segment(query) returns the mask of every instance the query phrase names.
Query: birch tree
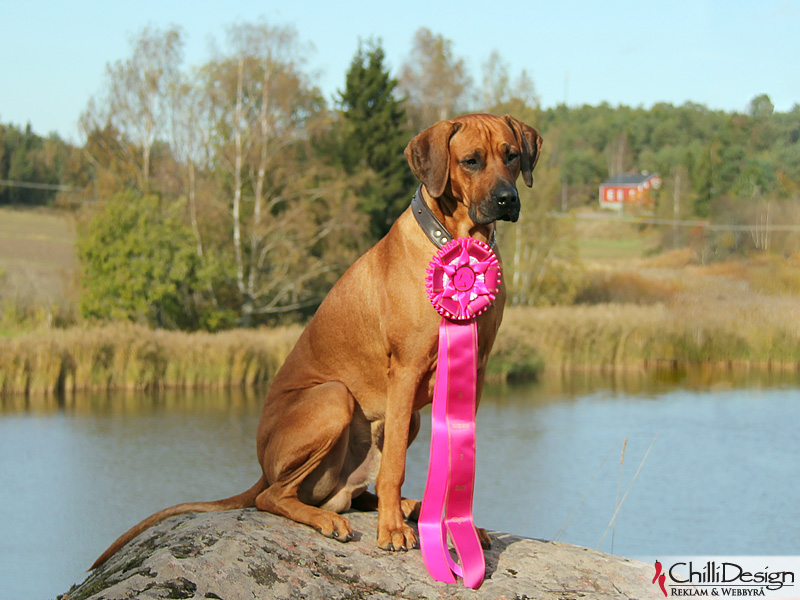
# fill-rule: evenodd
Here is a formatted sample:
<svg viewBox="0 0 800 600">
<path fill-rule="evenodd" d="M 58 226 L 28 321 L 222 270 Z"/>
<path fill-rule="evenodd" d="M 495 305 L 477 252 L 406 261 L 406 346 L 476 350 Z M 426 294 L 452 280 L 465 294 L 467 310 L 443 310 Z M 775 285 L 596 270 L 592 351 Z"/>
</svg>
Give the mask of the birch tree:
<svg viewBox="0 0 800 600">
<path fill-rule="evenodd" d="M 557 133 L 551 132 L 545 135 L 544 151 L 533 174 L 534 182 L 532 189 L 518 181 L 518 188 L 522 208 L 519 221 L 515 224 L 499 223 L 498 238 L 503 260 L 504 279 L 506 283 L 509 304 L 517 306 L 568 304 L 573 301 L 579 290 L 582 268 L 575 243 L 574 224 L 571 218 L 556 215 L 553 209 L 559 204 L 562 190 L 561 169 L 561 158 L 556 150 L 560 144 Z M 524 122 L 540 127 L 541 115 L 537 105 L 519 107 L 515 114 Z"/>
<path fill-rule="evenodd" d="M 324 175 L 324 168 L 313 165 L 308 156 L 308 124 L 321 110 L 324 104 L 318 92 L 308 81 L 301 69 L 305 50 L 298 41 L 295 30 L 261 24 L 236 25 L 228 30 L 227 50 L 205 67 L 206 89 L 212 104 L 217 160 L 225 172 L 224 188 L 230 199 L 231 235 L 235 283 L 242 326 L 249 326 L 265 315 L 293 311 L 318 303 L 320 296 L 315 286 L 319 279 L 337 268 L 323 250 L 321 244 L 335 231 L 346 230 L 339 207 L 346 199 L 340 186 Z"/>
<path fill-rule="evenodd" d="M 516 78 L 512 78 L 508 64 L 495 48 L 481 67 L 481 86 L 476 92 L 475 102 L 478 108 L 496 114 L 516 114 L 529 108 L 539 108 L 539 99 L 536 93 L 533 79 L 526 69 L 522 69 Z"/>
<path fill-rule="evenodd" d="M 411 52 L 407 61 L 402 65 L 399 88 L 408 98 L 407 110 L 414 131 L 419 131 L 439 120 L 450 118 L 465 110 L 468 106 L 471 81 L 465 62 L 454 54 L 452 41 L 423 27 L 415 33 Z"/>
<path fill-rule="evenodd" d="M 181 75 L 180 79 L 173 88 L 171 95 L 171 146 L 174 156 L 185 172 L 186 181 L 185 186 L 189 219 L 195 239 L 197 255 L 202 258 L 204 251 L 198 208 L 198 171 L 208 169 L 212 162 L 212 140 L 213 130 L 211 102 L 197 77 L 190 75 Z"/>
<path fill-rule="evenodd" d="M 522 207 L 519 221 L 515 224 L 501 224 L 498 235 L 503 258 L 504 276 L 507 285 L 509 304 L 517 306 L 548 305 L 572 302 L 577 293 L 582 270 L 574 242 L 574 225 L 570 218 L 558 217 L 551 209 L 560 192 L 560 182 L 556 166 L 544 164 L 540 161 L 534 173 L 535 184 L 532 189 L 522 186 L 518 186 Z"/>
<path fill-rule="evenodd" d="M 180 29 L 173 27 L 163 30 L 148 26 L 131 39 L 132 56 L 124 60 L 119 60 L 107 66 L 104 89 L 99 96 L 92 98 L 80 121 L 84 134 L 88 136 L 99 131 L 113 131 L 119 134 L 120 140 L 105 140 L 106 151 L 113 151 L 120 161 L 133 165 L 137 176 L 137 187 L 143 192 L 147 192 L 150 185 L 151 155 L 153 146 L 158 137 L 168 133 L 170 113 L 170 96 L 179 78 L 183 44 Z"/>
</svg>

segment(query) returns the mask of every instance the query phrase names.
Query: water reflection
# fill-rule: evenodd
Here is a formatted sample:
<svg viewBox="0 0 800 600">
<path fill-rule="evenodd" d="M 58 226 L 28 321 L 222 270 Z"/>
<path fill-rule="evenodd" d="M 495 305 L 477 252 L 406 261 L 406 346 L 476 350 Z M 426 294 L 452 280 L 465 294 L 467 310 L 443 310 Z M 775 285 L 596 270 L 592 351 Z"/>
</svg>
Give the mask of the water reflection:
<svg viewBox="0 0 800 600">
<path fill-rule="evenodd" d="M 725 364 L 708 364 L 671 368 L 592 370 L 546 371 L 538 381 L 524 384 L 504 385 L 487 385 L 482 402 L 510 404 L 519 403 L 529 406 L 550 404 L 597 394 L 654 397 L 677 390 L 706 391 L 711 392 L 738 389 L 781 389 L 796 388 L 800 383 L 800 373 L 793 370 L 774 370 L 750 368 L 731 369 Z"/>
<path fill-rule="evenodd" d="M 719 391 L 735 389 L 776 389 L 796 387 L 800 381 L 800 373 L 794 370 L 774 370 L 745 367 L 733 369 L 726 363 L 663 368 L 631 369 L 547 371 L 535 382 L 507 385 L 487 384 L 482 401 L 497 403 L 520 403 L 531 406 L 563 401 L 599 393 L 650 397 L 677 389 Z M 266 389 L 238 388 L 205 388 L 200 390 L 164 389 L 152 392 L 132 391 L 111 391 L 70 394 L 63 397 L 39 395 L 29 398 L 22 395 L 0 397 L 0 414 L 46 414 L 61 413 L 71 415 L 106 414 L 134 414 L 158 409 L 179 412 L 200 410 L 205 411 L 250 410 L 261 406 Z"/>
<path fill-rule="evenodd" d="M 42 415 L 58 413 L 73 416 L 104 414 L 140 414 L 158 410 L 174 412 L 227 412 L 231 410 L 241 410 L 248 411 L 261 407 L 265 391 L 248 388 L 225 388 L 219 389 L 206 388 L 198 390 L 165 389 L 152 392 L 134 391 L 110 391 L 69 394 L 63 397 L 47 396 L 40 395 L 29 398 L 19 395 L 0 399 L 0 414 L 22 414 Z"/>
</svg>

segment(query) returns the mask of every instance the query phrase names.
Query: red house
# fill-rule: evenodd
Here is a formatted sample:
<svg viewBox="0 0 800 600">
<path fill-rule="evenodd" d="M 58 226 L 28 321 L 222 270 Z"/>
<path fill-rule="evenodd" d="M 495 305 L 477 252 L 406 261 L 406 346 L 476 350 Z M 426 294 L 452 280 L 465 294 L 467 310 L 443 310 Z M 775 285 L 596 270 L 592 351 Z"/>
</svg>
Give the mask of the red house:
<svg viewBox="0 0 800 600">
<path fill-rule="evenodd" d="M 660 188 L 662 181 L 659 175 L 645 172 L 640 174 L 630 173 L 617 175 L 600 184 L 600 207 L 615 210 L 621 210 L 624 205 L 636 205 L 642 207 L 652 207 L 654 202 L 650 192 Z"/>
</svg>

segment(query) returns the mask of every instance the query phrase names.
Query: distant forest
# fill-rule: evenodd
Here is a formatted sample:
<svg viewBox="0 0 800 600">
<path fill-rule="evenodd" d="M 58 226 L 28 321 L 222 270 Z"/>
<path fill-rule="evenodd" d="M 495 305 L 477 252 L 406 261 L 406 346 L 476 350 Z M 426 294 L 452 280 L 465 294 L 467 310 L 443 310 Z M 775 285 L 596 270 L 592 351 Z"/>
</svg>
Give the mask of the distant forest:
<svg viewBox="0 0 800 600">
<path fill-rule="evenodd" d="M 787 113 L 775 112 L 768 95 L 754 97 L 746 113 L 719 112 L 691 102 L 680 106 L 659 103 L 650 108 L 607 105 L 572 107 L 563 105 L 545 109 L 512 101 L 491 106 L 476 106 L 451 113 L 518 110 L 546 138 L 543 161 L 569 185 L 569 207 L 596 203 L 598 184 L 612 175 L 633 171 L 658 172 L 672 187 L 678 178 L 687 201 L 685 217 L 709 217 L 716 204 L 721 209 L 715 216 L 722 218 L 735 201 L 800 200 L 800 104 Z M 132 172 L 127 183 L 119 171 L 139 165 L 123 165 L 98 151 L 102 148 L 123 152 L 133 160 L 141 160 L 142 146 L 110 126 L 91 131 L 83 146 L 74 146 L 54 134 L 44 137 L 35 132 L 32 125 L 0 124 L 0 180 L 53 186 L 52 190 L 0 184 L 0 204 L 45 205 L 106 198 L 123 189 L 139 187 Z M 316 156 L 305 157 L 326 162 L 365 163 L 370 151 L 352 158 L 343 137 L 344 129 L 357 126 L 343 105 L 329 106 L 320 96 L 312 114 L 305 115 L 307 141 L 311 141 Z M 154 174 L 146 189 L 167 198 L 184 195 L 186 162 L 177 156 L 171 139 L 154 138 L 149 167 Z M 383 124 L 375 117 L 363 120 L 368 127 L 400 129 L 406 134 L 393 147 L 402 159 L 402 143 L 414 135 L 417 122 L 420 129 L 431 123 L 412 117 L 417 108 L 411 95 L 400 96 L 395 89 L 396 110 L 405 114 L 403 120 Z M 397 158 L 394 177 L 402 180 L 408 166 Z M 561 206 L 561 189 L 545 200 L 555 209 Z M 672 194 L 661 194 L 672 210 Z M 409 189 L 397 189 L 404 202 Z M 342 156 L 332 156 L 334 147 Z M 103 182 L 111 174 L 115 181 Z M 59 192 L 58 185 L 71 189 Z"/>
<path fill-rule="evenodd" d="M 407 59 L 394 74 L 388 70 L 380 40 L 362 41 L 334 102 L 324 98 L 304 66 L 307 50 L 294 29 L 255 22 L 229 28 L 215 55 L 199 68 L 186 68 L 182 60 L 183 38 L 179 29 L 144 29 L 132 40 L 130 57 L 108 65 L 104 86 L 91 97 L 79 121 L 84 140 L 77 146 L 33 132 L 34 125 L 0 125 L 0 204 L 88 206 L 91 214 L 82 228 L 79 251 L 84 269 L 82 311 L 86 317 L 138 318 L 161 326 L 188 328 L 255 324 L 282 314 L 310 310 L 347 265 L 385 232 L 407 204 L 415 186 L 402 152 L 413 134 L 440 119 L 468 112 L 510 113 L 537 128 L 545 141 L 532 192 L 523 189 L 530 224 L 514 233 L 515 264 L 529 272 L 559 258 L 560 248 L 547 214 L 598 204 L 598 184 L 610 176 L 631 171 L 658 172 L 664 183 L 656 199 L 655 216 L 707 220 L 720 224 L 800 223 L 800 104 L 787 113 L 776 112 L 768 95 L 756 96 L 742 114 L 718 111 L 699 105 L 541 107 L 529 72 L 512 73 L 498 52 L 488 57 L 475 81 L 447 39 L 424 28 L 417 32 Z M 141 248 L 164 248 L 150 257 L 153 261 L 179 260 L 165 277 L 174 284 L 158 298 L 126 306 L 124 290 L 110 289 L 109 254 L 123 234 L 149 218 L 154 223 Z M 705 241 L 719 255 L 748 251 L 764 243 L 746 234 L 729 233 Z M 795 253 L 797 243 L 773 236 L 770 249 Z M 515 294 L 519 304 L 534 303 L 532 288 Z M 145 252 L 131 246 L 117 249 L 123 256 Z M 103 305 L 113 295 L 116 306 Z"/>
</svg>

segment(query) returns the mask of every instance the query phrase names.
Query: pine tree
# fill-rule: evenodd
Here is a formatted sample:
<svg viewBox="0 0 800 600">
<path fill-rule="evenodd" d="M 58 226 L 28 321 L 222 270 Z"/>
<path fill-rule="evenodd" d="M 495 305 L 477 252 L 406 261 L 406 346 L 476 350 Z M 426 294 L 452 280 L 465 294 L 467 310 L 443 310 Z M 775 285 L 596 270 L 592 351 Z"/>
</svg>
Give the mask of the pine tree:
<svg viewBox="0 0 800 600">
<path fill-rule="evenodd" d="M 360 171 L 369 171 L 374 176 L 366 178 L 360 193 L 361 199 L 360 210 L 369 216 L 371 233 L 377 238 L 382 237 L 389 229 L 392 223 L 408 204 L 415 183 L 402 152 L 410 137 L 405 125 L 407 121 L 403 101 L 394 96 L 398 81 L 391 77 L 385 65 L 385 55 L 380 42 L 370 40 L 367 44 L 361 43 L 347 73 L 345 90 L 340 92 L 341 104 L 347 127 L 342 152 L 344 167 L 351 175 Z"/>
</svg>

